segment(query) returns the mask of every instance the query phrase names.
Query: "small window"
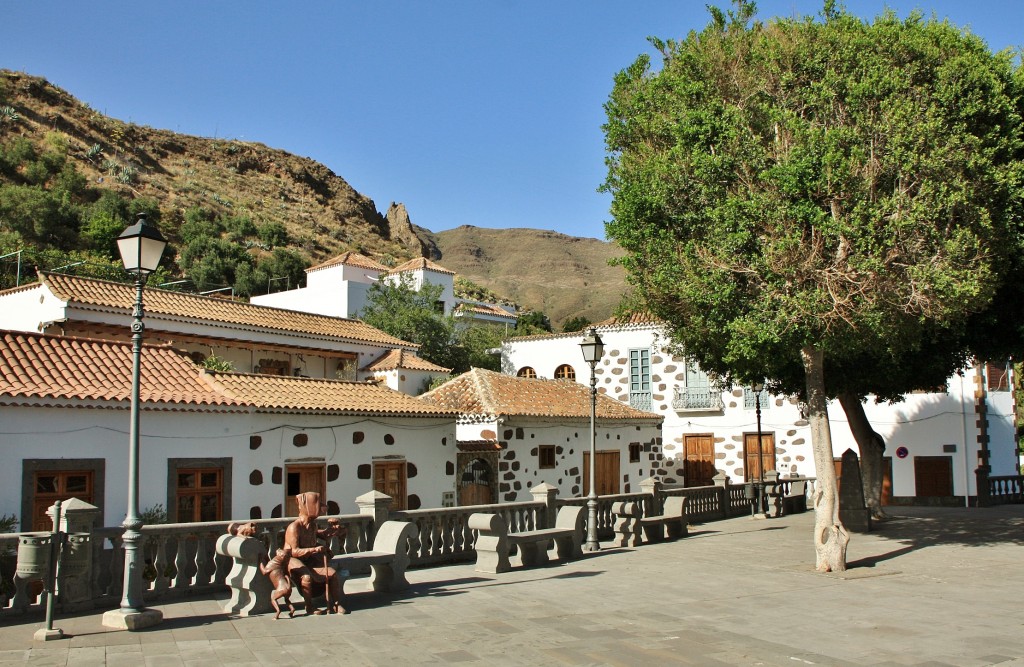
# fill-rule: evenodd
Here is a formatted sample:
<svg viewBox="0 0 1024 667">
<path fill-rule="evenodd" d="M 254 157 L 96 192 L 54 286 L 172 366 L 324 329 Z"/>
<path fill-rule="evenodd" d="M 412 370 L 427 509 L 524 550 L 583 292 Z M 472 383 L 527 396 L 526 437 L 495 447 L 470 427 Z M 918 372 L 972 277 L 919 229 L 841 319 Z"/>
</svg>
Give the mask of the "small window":
<svg viewBox="0 0 1024 667">
<path fill-rule="evenodd" d="M 532 367 L 526 366 L 521 368 L 517 372 L 517 377 L 533 379 L 537 378 L 536 371 Z"/>
<path fill-rule="evenodd" d="M 176 522 L 217 521 L 222 519 L 223 476 L 221 468 L 204 468 L 202 469 L 178 469 L 176 489 Z"/>
<path fill-rule="evenodd" d="M 552 469 L 556 467 L 556 449 L 554 445 L 541 445 L 538 449 L 538 467 L 542 469 Z"/>
<path fill-rule="evenodd" d="M 633 463 L 641 461 L 641 450 L 642 448 L 640 443 L 630 443 L 628 447 L 629 455 L 629 462 Z"/>
<path fill-rule="evenodd" d="M 556 368 L 554 377 L 557 379 L 575 380 L 576 376 L 574 368 L 570 365 L 566 364 L 562 364 Z"/>
</svg>

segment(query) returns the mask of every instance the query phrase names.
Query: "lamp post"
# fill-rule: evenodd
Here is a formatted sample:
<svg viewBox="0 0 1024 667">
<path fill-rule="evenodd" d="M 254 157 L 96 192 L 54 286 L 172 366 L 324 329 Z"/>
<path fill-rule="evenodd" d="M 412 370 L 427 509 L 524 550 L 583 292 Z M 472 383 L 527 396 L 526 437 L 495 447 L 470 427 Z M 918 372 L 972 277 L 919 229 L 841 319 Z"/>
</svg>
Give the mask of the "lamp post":
<svg viewBox="0 0 1024 667">
<path fill-rule="evenodd" d="M 590 442 L 589 481 L 587 535 L 586 543 L 583 549 L 591 552 L 601 550 L 597 537 L 597 500 L 595 470 L 596 448 L 596 411 L 597 393 L 595 369 L 596 365 L 603 355 L 604 351 L 603 342 L 595 329 L 591 328 L 580 344 L 584 359 L 590 366 L 590 397 L 591 401 L 590 426 Z"/>
<path fill-rule="evenodd" d="M 760 395 L 764 388 L 763 383 L 756 383 L 753 387 L 755 394 L 755 406 L 758 462 L 758 476 L 756 484 L 756 493 L 757 511 L 760 512 L 763 508 L 763 500 L 762 496 L 764 475 L 763 466 L 762 437 L 761 416 Z"/>
<path fill-rule="evenodd" d="M 162 622 L 162 614 L 159 610 L 147 609 L 143 605 L 142 576 L 142 559 L 138 556 L 142 538 L 141 530 L 143 523 L 139 516 L 138 499 L 139 475 L 140 368 L 143 331 L 143 286 L 147 275 L 156 269 L 166 246 L 166 241 L 157 229 L 148 224 L 144 213 L 140 213 L 136 222 L 124 230 L 117 240 L 119 250 L 125 269 L 135 275 L 136 296 L 132 313 L 133 321 L 131 326 L 133 359 L 129 431 L 128 496 L 127 511 L 124 523 L 123 544 L 125 552 L 123 594 L 119 609 L 109 611 L 104 614 L 103 621 L 104 626 L 133 630 L 148 627 Z"/>
</svg>

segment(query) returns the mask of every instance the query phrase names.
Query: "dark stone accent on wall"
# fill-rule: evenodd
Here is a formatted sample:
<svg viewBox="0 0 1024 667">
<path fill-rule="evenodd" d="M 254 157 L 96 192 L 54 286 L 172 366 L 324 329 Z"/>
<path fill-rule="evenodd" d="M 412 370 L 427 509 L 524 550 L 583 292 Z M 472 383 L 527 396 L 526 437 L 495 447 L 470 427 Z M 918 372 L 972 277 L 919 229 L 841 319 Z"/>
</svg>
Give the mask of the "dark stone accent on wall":
<svg viewBox="0 0 1024 667">
<path fill-rule="evenodd" d="M 519 427 L 515 429 L 515 438 L 518 439 L 523 439 L 524 437 L 524 429 L 520 427 Z"/>
<path fill-rule="evenodd" d="M 372 475 L 372 468 L 371 464 L 360 464 L 357 469 L 357 478 L 363 480 L 371 479 Z"/>
<path fill-rule="evenodd" d="M 570 448 L 568 455 L 571 456 L 574 454 L 574 450 Z"/>
<path fill-rule="evenodd" d="M 422 504 L 420 499 L 418 495 L 414 494 L 410 494 L 407 498 L 407 506 L 409 510 L 415 510 L 420 508 Z"/>
<path fill-rule="evenodd" d="M 327 514 L 333 515 L 340 514 L 340 507 L 337 502 L 329 500 L 327 503 Z"/>
<path fill-rule="evenodd" d="M 443 437 L 441 440 L 442 447 L 447 445 L 447 437 Z"/>
<path fill-rule="evenodd" d="M 567 472 L 571 476 L 577 476 L 580 474 L 579 469 L 580 468 L 574 467 Z"/>
<path fill-rule="evenodd" d="M 521 490 L 522 486 L 521 482 L 517 481 L 513 484 L 513 489 L 517 491 Z"/>
<path fill-rule="evenodd" d="M 446 466 L 445 475 L 451 476 L 455 474 L 455 467 L 452 461 L 447 461 Z"/>
<path fill-rule="evenodd" d="M 261 471 L 257 470 L 254 470 L 250 473 L 249 480 L 250 485 L 255 486 L 260 486 L 263 482 L 263 477 Z"/>
<path fill-rule="evenodd" d="M 561 446 L 556 446 L 556 454 L 558 455 L 562 455 L 564 451 L 563 447 Z"/>
<path fill-rule="evenodd" d="M 496 439 L 497 435 L 495 431 L 489 429 L 485 429 L 481 431 L 481 439 Z"/>
<path fill-rule="evenodd" d="M 358 444 L 362 443 L 365 437 L 364 433 L 360 431 L 355 431 L 352 435 L 352 440 L 353 444 Z"/>
<path fill-rule="evenodd" d="M 394 436 L 390 434 L 385 434 L 384 439 L 384 444 L 387 445 L 394 445 L 395 441 Z"/>
<path fill-rule="evenodd" d="M 507 471 L 509 468 L 509 464 L 505 461 L 500 461 L 498 465 L 499 472 L 500 471 Z"/>
<path fill-rule="evenodd" d="M 308 435 L 304 433 L 300 433 L 293 436 L 293 445 L 296 447 L 304 447 L 308 445 Z"/>
<path fill-rule="evenodd" d="M 537 447 L 535 447 L 530 450 L 530 456 L 535 458 L 538 454 L 538 450 L 539 451 Z"/>
<path fill-rule="evenodd" d="M 503 439 L 507 440 L 512 439 L 513 435 L 513 430 L 511 429 L 507 429 L 503 431 Z"/>
<path fill-rule="evenodd" d="M 504 493 L 508 492 L 510 489 L 510 485 L 506 482 L 501 482 L 499 485 L 499 492 Z"/>
<path fill-rule="evenodd" d="M 624 493 L 630 493 L 631 491 L 630 483 L 629 485 L 628 483 L 624 485 Z"/>
<path fill-rule="evenodd" d="M 574 485 L 571 490 L 571 495 L 575 496 L 580 494 L 580 488 L 578 485 Z"/>
<path fill-rule="evenodd" d="M 507 481 L 514 480 L 516 476 L 511 472 L 506 472 L 503 476 L 503 480 Z"/>
<path fill-rule="evenodd" d="M 511 450 L 508 450 L 505 454 L 504 458 L 509 461 L 514 460 L 516 456 L 516 452 Z"/>
<path fill-rule="evenodd" d="M 330 464 L 327 468 L 327 481 L 330 482 L 336 481 L 340 475 L 340 465 L 336 464 Z"/>
<path fill-rule="evenodd" d="M 417 467 L 411 462 L 407 462 L 407 477 L 412 478 L 416 477 L 418 473 Z"/>
<path fill-rule="evenodd" d="M 511 465 L 511 469 L 514 471 L 518 471 L 520 468 L 520 462 L 516 461 L 513 461 Z"/>
<path fill-rule="evenodd" d="M 271 513 L 271 518 L 281 518 L 283 510 L 282 509 L 282 505 L 278 504 L 273 509 Z"/>
<path fill-rule="evenodd" d="M 282 484 L 283 476 L 283 470 L 281 466 L 276 466 L 272 468 L 272 483 L 276 485 Z"/>
<path fill-rule="evenodd" d="M 250 436 L 249 442 L 249 446 L 250 450 L 255 450 L 259 448 L 262 444 L 262 440 L 261 436 L 257 435 L 252 435 L 254 436 Z"/>
<path fill-rule="evenodd" d="M 262 509 L 258 506 L 252 506 L 249 511 L 249 518 L 254 520 L 257 519 L 262 519 Z"/>
</svg>

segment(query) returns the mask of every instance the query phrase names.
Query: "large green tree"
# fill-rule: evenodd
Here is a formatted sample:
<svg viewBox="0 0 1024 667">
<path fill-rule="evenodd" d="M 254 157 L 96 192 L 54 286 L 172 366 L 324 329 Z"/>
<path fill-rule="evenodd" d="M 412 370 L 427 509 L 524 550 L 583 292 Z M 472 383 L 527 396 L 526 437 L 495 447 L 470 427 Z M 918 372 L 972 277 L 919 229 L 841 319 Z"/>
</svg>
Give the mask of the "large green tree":
<svg viewBox="0 0 1024 667">
<path fill-rule="evenodd" d="M 955 331 L 991 302 L 1018 242 L 1021 131 L 1020 76 L 1010 54 L 993 54 L 981 40 L 947 24 L 913 14 L 904 21 L 889 12 L 868 23 L 827 3 L 821 16 L 755 21 L 755 4 L 739 0 L 728 14 L 712 7 L 709 26 L 678 41 L 652 40 L 663 56 L 659 69 L 644 55 L 618 75 L 605 111 L 609 172 L 605 187 L 614 196 L 608 234 L 627 251 L 622 262 L 648 309 L 670 323 L 671 336 L 708 371 L 744 382 L 785 375 L 784 367 L 799 359 L 818 481 L 814 540 L 818 571 L 843 570 L 849 534 L 839 520 L 824 372 L 830 359 L 846 365 L 859 356 L 903 358 L 922 349 L 937 330 Z"/>
</svg>

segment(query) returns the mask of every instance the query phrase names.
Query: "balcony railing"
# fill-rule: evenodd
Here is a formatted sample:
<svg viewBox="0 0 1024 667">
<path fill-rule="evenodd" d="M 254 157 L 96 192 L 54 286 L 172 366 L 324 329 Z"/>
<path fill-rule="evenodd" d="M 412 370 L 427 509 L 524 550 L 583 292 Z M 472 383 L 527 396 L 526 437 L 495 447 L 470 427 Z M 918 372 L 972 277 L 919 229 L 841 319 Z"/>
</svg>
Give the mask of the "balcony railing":
<svg viewBox="0 0 1024 667">
<path fill-rule="evenodd" d="M 724 409 L 721 389 L 717 387 L 676 387 L 673 399 L 673 409 L 680 411 L 720 411 Z"/>
<path fill-rule="evenodd" d="M 652 408 L 652 393 L 649 391 L 645 392 L 637 391 L 631 391 L 629 398 L 630 406 L 636 409 L 650 412 Z"/>
</svg>

